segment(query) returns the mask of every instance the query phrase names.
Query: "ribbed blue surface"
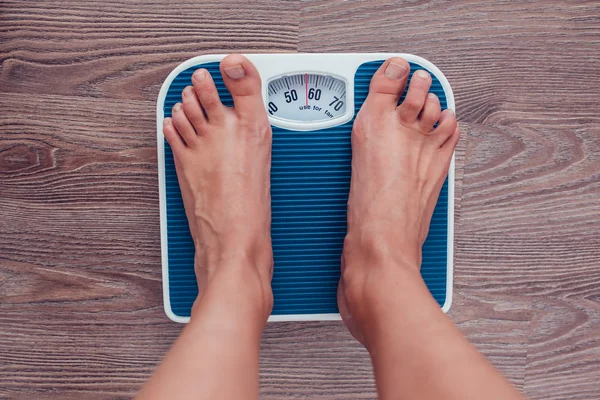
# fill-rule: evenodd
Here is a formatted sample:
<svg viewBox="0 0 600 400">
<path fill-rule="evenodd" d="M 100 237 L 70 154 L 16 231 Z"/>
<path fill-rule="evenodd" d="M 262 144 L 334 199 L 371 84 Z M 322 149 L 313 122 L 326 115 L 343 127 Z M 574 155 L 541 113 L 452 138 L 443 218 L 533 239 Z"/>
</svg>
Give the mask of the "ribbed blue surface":
<svg viewBox="0 0 600 400">
<path fill-rule="evenodd" d="M 273 315 L 290 314 L 337 313 L 336 290 L 339 277 L 339 265 L 343 241 L 346 231 L 346 205 L 350 183 L 351 163 L 350 135 L 353 121 L 339 126 L 314 132 L 299 132 L 273 127 L 273 141 L 271 183 L 272 205 L 272 235 L 275 265 L 272 285 L 275 299 Z M 194 273 L 194 248 L 190 235 L 177 180 L 172 153 L 169 146 L 165 141 L 165 161 L 167 205 L 167 221 L 170 299 L 172 311 L 179 316 L 188 316 L 198 291 Z M 446 299 L 447 223 L 447 210 L 448 190 L 446 181 L 433 216 L 430 232 L 423 248 L 422 274 L 431 292 L 441 306 Z M 189 68 L 176 77 L 168 91 L 164 106 L 165 117 L 171 116 L 172 105 L 181 100 L 181 90 L 191 83 L 191 73 L 201 67 L 206 68 L 213 76 L 223 103 L 232 107 L 233 102 L 223 83 L 217 63 L 209 63 Z M 383 61 L 364 63 L 355 74 L 355 107 L 356 113 L 366 97 L 371 76 Z M 431 91 L 439 96 L 442 108 L 446 108 L 446 98 L 440 83 L 434 76 Z M 418 69 L 417 65 L 411 64 L 411 71 Z"/>
</svg>

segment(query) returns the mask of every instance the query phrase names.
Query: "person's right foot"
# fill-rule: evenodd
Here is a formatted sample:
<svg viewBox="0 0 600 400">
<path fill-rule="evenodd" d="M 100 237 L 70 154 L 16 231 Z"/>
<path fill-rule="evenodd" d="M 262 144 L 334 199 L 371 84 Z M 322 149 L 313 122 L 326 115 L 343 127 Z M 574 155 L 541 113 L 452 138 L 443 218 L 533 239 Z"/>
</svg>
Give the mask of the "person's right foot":
<svg viewBox="0 0 600 400">
<path fill-rule="evenodd" d="M 418 272 L 421 264 L 421 248 L 427 235 L 431 218 L 460 134 L 454 113 L 450 110 L 441 111 L 439 100 L 434 94 L 428 94 L 432 79 L 426 71 L 420 69 L 414 73 L 405 100 L 397 107 L 397 102 L 407 83 L 410 67 L 404 59 L 395 57 L 388 60 L 380 67 L 371 80 L 369 94 L 355 120 L 352 135 L 352 170 L 351 187 L 348 205 L 348 228 L 342 260 L 342 276 L 338 293 L 339 308 L 345 322 L 354 336 L 364 344 L 364 334 L 360 326 L 367 323 L 370 301 L 375 299 L 381 279 L 385 279 L 391 269 L 407 269 Z"/>
</svg>

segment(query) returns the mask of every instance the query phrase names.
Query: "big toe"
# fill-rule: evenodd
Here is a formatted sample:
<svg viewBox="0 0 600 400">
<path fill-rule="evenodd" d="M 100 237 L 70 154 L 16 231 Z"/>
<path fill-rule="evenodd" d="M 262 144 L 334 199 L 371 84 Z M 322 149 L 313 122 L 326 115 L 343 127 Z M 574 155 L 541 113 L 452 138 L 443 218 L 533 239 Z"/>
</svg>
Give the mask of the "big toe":
<svg viewBox="0 0 600 400">
<path fill-rule="evenodd" d="M 395 108 L 399 99 L 405 88 L 410 70 L 410 66 L 407 61 L 399 57 L 392 57 L 384 62 L 372 77 L 370 84 L 368 96 L 364 103 L 378 107 Z"/>
<path fill-rule="evenodd" d="M 226 57 L 221 61 L 220 68 L 225 85 L 231 94 L 233 99 L 235 108 L 237 112 L 243 115 L 255 116 L 262 112 L 266 115 L 266 111 L 264 107 L 261 90 L 262 90 L 261 79 L 258 71 L 254 65 L 244 56 L 237 54 L 233 54 Z"/>
</svg>

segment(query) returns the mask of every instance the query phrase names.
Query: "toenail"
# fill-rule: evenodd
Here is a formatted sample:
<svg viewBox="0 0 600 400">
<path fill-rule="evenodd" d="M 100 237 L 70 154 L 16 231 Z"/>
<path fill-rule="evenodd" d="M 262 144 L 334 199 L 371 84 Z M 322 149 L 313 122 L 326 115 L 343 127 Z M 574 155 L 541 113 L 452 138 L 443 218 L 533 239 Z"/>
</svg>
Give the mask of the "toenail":
<svg viewBox="0 0 600 400">
<path fill-rule="evenodd" d="M 181 103 L 176 103 L 173 107 L 173 111 L 180 111 L 181 107 Z"/>
<path fill-rule="evenodd" d="M 417 70 L 416 73 L 420 78 L 427 79 L 429 78 L 429 73 L 427 71 L 423 70 Z"/>
<path fill-rule="evenodd" d="M 438 100 L 438 97 L 433 93 L 428 93 L 427 97 L 432 100 Z"/>
<path fill-rule="evenodd" d="M 224 72 L 232 79 L 239 79 L 243 78 L 246 74 L 245 70 L 244 69 L 241 65 L 242 64 L 238 64 L 232 67 L 224 68 Z"/>
<path fill-rule="evenodd" d="M 407 69 L 405 66 L 392 62 L 390 62 L 388 66 L 386 68 L 384 73 L 386 77 L 393 79 L 400 79 L 406 75 Z"/>
<path fill-rule="evenodd" d="M 205 79 L 206 77 L 206 70 L 202 69 L 198 69 L 200 70 L 196 70 L 193 74 L 193 78 L 199 81 L 201 81 Z"/>
<path fill-rule="evenodd" d="M 171 119 L 169 118 L 165 118 L 163 121 L 163 125 L 166 126 L 167 126 L 171 124 Z"/>
<path fill-rule="evenodd" d="M 189 87 L 187 87 L 183 90 L 182 95 L 184 97 L 185 97 L 192 93 L 190 92 L 192 91 L 191 87 L 187 86 Z"/>
</svg>

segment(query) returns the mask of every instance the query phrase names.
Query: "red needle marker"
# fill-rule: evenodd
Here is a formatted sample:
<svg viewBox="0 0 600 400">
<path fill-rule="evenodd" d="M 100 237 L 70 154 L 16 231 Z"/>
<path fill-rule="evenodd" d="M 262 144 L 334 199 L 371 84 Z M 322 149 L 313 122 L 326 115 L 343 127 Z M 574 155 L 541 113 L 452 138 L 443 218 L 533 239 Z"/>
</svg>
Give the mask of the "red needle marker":
<svg viewBox="0 0 600 400">
<path fill-rule="evenodd" d="M 308 106 L 308 74 L 305 74 L 305 80 L 306 86 L 305 84 L 306 92 L 306 106 Z"/>
</svg>

